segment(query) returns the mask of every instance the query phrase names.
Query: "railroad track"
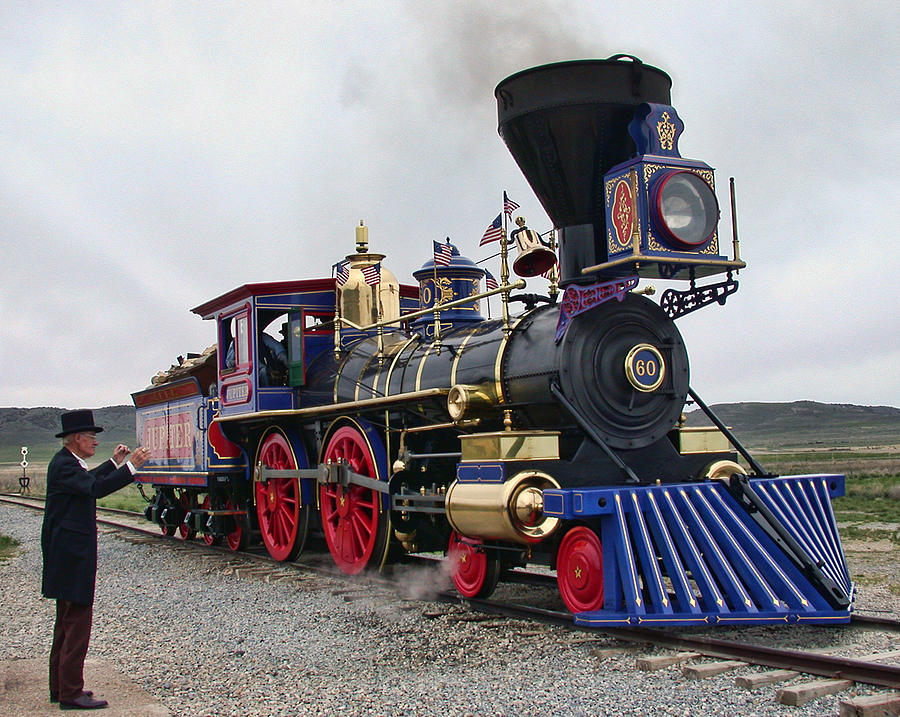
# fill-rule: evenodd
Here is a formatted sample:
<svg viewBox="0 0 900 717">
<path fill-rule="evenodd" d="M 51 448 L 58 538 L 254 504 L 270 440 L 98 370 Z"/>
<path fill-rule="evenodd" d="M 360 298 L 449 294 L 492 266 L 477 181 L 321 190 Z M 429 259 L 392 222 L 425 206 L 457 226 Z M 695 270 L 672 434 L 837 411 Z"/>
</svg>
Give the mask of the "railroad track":
<svg viewBox="0 0 900 717">
<path fill-rule="evenodd" d="M 779 690 L 779 699 L 786 704 L 801 704 L 809 699 L 849 688 L 855 683 L 900 689 L 900 665 L 890 663 L 900 661 L 900 644 L 893 640 L 894 649 L 886 649 L 874 654 L 854 657 L 837 654 L 830 650 L 816 651 L 789 649 L 658 628 L 603 628 L 600 632 L 618 639 L 624 644 L 650 645 L 675 650 L 675 654 L 637 660 L 638 669 L 657 669 L 702 658 L 711 658 L 719 661 L 687 665 L 682 669 L 686 677 L 699 678 L 750 665 L 769 667 L 770 671 L 736 679 L 736 685 L 752 688 L 801 675 L 812 675 L 825 678 L 807 687 L 803 685 Z M 165 536 L 161 531 L 148 527 L 142 514 L 99 507 L 97 512 L 111 517 L 98 517 L 98 524 L 130 534 L 135 542 L 172 541 L 187 550 L 203 551 L 207 556 L 219 556 L 223 570 L 239 576 L 283 582 L 302 581 L 310 572 L 331 578 L 347 586 L 332 588 L 350 600 L 354 594 L 368 594 L 369 589 L 376 588 L 397 593 L 399 584 L 389 576 L 364 576 L 365 586 L 359 587 L 360 578 L 349 579 L 330 563 L 327 551 L 306 553 L 293 563 L 276 563 L 263 551 L 253 549 L 237 553 L 222 547 Z M 598 629 L 576 626 L 569 612 L 490 599 L 463 599 L 454 592 L 428 593 L 426 600 L 449 604 L 464 603 L 481 613 L 564 627 L 574 631 L 596 634 Z M 854 614 L 848 627 L 830 626 L 829 631 L 852 629 L 880 630 L 890 634 L 900 632 L 900 620 L 894 617 Z M 506 575 L 510 581 L 538 587 L 552 587 L 556 582 L 551 576 L 514 570 Z M 2 494 L 0 502 L 37 510 L 43 510 L 43 500 Z M 438 560 L 423 558 L 413 562 L 423 566 L 434 565 Z M 896 694 L 886 694 L 887 701 L 900 699 Z"/>
</svg>

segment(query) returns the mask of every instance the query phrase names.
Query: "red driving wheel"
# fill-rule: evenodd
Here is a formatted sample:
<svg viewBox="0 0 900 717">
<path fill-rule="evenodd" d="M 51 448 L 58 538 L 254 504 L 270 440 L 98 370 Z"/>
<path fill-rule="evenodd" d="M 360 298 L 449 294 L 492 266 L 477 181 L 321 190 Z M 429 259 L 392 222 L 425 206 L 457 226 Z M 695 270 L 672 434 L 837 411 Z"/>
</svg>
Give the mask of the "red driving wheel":
<svg viewBox="0 0 900 717">
<path fill-rule="evenodd" d="M 567 608 L 573 613 L 594 611 L 602 608 L 604 596 L 603 558 L 601 541 L 596 533 L 586 526 L 576 526 L 566 533 L 560 544 L 557 555 L 557 579 L 559 591 Z"/>
<path fill-rule="evenodd" d="M 447 554 L 450 561 L 453 581 L 459 593 L 465 597 L 472 598 L 485 598 L 491 595 L 499 582 L 500 570 L 500 562 L 496 557 L 490 556 L 480 548 L 481 541 L 464 538 L 455 531 L 451 533 Z"/>
<path fill-rule="evenodd" d="M 258 523 L 264 544 L 271 557 L 278 561 L 286 561 L 295 559 L 305 543 L 308 527 L 308 507 L 301 506 L 299 479 L 295 477 L 273 479 L 255 482 L 255 493 Z M 283 470 L 297 469 L 297 462 L 292 447 L 283 433 L 277 430 L 269 433 L 261 443 L 257 455 L 257 462 L 270 469 Z M 242 528 L 238 528 L 237 541 L 241 539 Z M 229 547 L 233 544 L 232 533 L 229 537 Z"/>
<path fill-rule="evenodd" d="M 323 531 L 330 551 L 335 562 L 342 571 L 351 575 L 361 573 L 375 556 L 378 560 L 382 557 L 378 549 L 383 550 L 389 521 L 381 516 L 379 505 L 380 495 L 377 491 L 352 484 L 346 487 L 336 483 L 325 483 L 320 486 L 320 508 Z M 323 457 L 324 463 L 344 461 L 354 473 L 369 477 L 377 477 L 374 455 L 365 437 L 355 426 L 346 425 L 337 429 L 330 437 Z"/>
</svg>

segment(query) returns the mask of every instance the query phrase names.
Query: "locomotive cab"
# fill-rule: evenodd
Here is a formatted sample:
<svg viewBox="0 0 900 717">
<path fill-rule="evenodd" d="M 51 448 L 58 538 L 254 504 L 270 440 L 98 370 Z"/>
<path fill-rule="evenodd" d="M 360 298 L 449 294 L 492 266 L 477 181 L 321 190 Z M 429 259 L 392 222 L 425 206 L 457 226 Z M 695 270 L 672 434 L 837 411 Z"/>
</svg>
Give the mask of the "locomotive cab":
<svg viewBox="0 0 900 717">
<path fill-rule="evenodd" d="M 217 373 L 218 392 L 222 417 L 272 410 L 298 408 L 297 387 L 303 384 L 302 366 L 304 359 L 331 348 L 331 332 L 328 327 L 333 326 L 335 285 L 332 279 L 243 285 L 192 310 L 206 320 L 215 320 L 217 327 L 218 358 Z"/>
</svg>

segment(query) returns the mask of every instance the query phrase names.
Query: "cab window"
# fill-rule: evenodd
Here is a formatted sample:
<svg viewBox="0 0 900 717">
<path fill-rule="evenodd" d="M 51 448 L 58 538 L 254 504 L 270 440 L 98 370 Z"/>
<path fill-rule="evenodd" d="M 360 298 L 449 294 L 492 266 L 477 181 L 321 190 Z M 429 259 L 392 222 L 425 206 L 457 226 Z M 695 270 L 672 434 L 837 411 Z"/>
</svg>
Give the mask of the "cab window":
<svg viewBox="0 0 900 717">
<path fill-rule="evenodd" d="M 239 314 L 221 319 L 220 348 L 225 349 L 219 353 L 222 358 L 220 368 L 223 373 L 233 371 L 240 367 L 247 366 L 250 362 L 249 339 L 249 315 L 245 310 Z"/>
</svg>

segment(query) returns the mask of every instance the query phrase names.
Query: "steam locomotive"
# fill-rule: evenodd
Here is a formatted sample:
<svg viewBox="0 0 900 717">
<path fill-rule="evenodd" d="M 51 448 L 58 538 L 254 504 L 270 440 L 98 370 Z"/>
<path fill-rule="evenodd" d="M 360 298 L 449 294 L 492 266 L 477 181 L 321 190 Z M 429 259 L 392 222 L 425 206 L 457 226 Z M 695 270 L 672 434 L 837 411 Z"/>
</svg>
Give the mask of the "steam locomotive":
<svg viewBox="0 0 900 717">
<path fill-rule="evenodd" d="M 335 564 L 348 575 L 381 568 L 417 553 L 446 553 L 456 588 L 465 597 L 485 597 L 516 568 L 543 564 L 556 572 L 560 596 L 579 624 L 590 625 L 836 623 L 849 621 L 853 592 L 830 502 L 844 490 L 843 475 L 776 477 L 768 473 L 690 387 L 688 354 L 674 319 L 725 299 L 739 287 L 734 275 L 744 267 L 735 233 L 732 258 L 723 254 L 713 168 L 680 155 L 678 144 L 684 125 L 670 102 L 671 78 L 630 55 L 536 66 L 508 77 L 495 88 L 501 135 L 553 223 L 549 240 L 519 220 L 507 235 L 512 209 L 495 235 L 500 251 L 500 282 L 482 290 L 486 272 L 451 244 L 435 243 L 431 256 L 413 276 L 418 284 L 401 284 L 369 245 L 367 226 L 356 226 L 356 250 L 337 264 L 334 277 L 243 285 L 192 309 L 216 327 L 216 345 L 155 378 L 152 386 L 134 394 L 138 442 L 154 451 L 137 480 L 156 487 L 146 515 L 166 532 L 239 549 L 258 538 L 275 560 L 294 560 L 312 533 L 322 533 Z M 683 413 L 688 398 L 707 413 L 711 428 L 686 428 Z M 551 278 L 547 296 L 525 293 L 524 279 L 546 274 Z M 654 301 L 640 279 L 681 282 Z M 503 315 L 485 319 L 480 308 L 489 296 L 499 296 Z"/>
</svg>

